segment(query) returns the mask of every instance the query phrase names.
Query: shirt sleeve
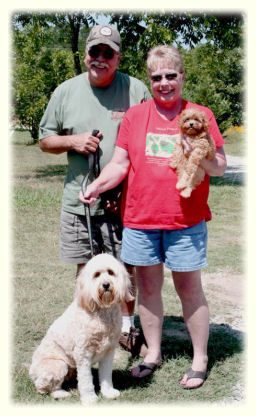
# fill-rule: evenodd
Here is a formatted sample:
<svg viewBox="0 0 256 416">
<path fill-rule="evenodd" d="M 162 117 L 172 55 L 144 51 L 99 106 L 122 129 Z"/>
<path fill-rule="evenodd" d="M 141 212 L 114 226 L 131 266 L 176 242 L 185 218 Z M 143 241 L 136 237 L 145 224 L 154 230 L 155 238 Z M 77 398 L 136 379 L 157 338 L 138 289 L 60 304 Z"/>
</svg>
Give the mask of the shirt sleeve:
<svg viewBox="0 0 256 416">
<path fill-rule="evenodd" d="M 152 97 L 147 87 L 145 85 L 144 97 L 143 101 L 140 102 L 146 101 L 150 100 Z"/>
<path fill-rule="evenodd" d="M 120 147 L 126 150 L 128 150 L 128 146 L 131 129 L 130 128 L 130 119 L 129 114 L 130 116 L 130 111 L 128 110 L 125 115 L 119 130 L 118 136 L 116 142 L 116 146 Z"/>
<path fill-rule="evenodd" d="M 56 89 L 52 95 L 49 102 L 44 114 L 41 120 L 39 127 L 39 139 L 41 139 L 54 135 L 59 134 L 62 130 L 61 114 L 58 96 L 58 89 Z"/>
<path fill-rule="evenodd" d="M 211 135 L 215 142 L 217 148 L 218 148 L 225 144 L 225 142 L 220 131 L 214 115 L 212 111 L 210 111 L 209 116 L 209 120 L 210 124 L 209 131 Z"/>
</svg>

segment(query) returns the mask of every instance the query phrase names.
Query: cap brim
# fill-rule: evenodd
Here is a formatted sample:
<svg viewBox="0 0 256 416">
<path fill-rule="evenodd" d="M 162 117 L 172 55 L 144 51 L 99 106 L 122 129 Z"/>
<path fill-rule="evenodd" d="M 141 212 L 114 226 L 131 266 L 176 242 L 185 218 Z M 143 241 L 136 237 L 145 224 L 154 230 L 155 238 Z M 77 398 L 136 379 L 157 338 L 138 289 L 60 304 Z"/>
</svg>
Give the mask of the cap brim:
<svg viewBox="0 0 256 416">
<path fill-rule="evenodd" d="M 109 40 L 105 37 L 103 38 L 99 38 L 94 40 L 87 43 L 87 47 L 88 49 L 93 46 L 96 45 L 101 44 L 105 44 L 109 46 L 118 53 L 120 51 L 120 47 L 115 43 L 113 41 Z"/>
</svg>

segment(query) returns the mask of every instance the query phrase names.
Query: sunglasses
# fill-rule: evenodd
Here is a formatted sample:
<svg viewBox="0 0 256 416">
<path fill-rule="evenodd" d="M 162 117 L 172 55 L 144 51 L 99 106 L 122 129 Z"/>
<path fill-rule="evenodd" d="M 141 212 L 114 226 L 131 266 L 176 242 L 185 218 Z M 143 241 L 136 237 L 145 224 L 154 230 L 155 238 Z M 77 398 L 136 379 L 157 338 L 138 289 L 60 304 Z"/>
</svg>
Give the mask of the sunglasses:
<svg viewBox="0 0 256 416">
<path fill-rule="evenodd" d="M 176 73 L 169 73 L 165 75 L 153 75 L 151 76 L 151 80 L 154 82 L 159 82 L 161 81 L 163 77 L 167 80 L 170 81 L 176 78 L 177 78 L 178 74 Z"/>
<path fill-rule="evenodd" d="M 90 56 L 90 57 L 94 58 L 98 58 L 101 52 L 104 58 L 109 60 L 113 58 L 115 54 L 115 52 L 113 49 L 109 48 L 106 49 L 102 51 L 102 49 L 98 46 L 92 46 L 89 50 L 88 52 Z"/>
</svg>

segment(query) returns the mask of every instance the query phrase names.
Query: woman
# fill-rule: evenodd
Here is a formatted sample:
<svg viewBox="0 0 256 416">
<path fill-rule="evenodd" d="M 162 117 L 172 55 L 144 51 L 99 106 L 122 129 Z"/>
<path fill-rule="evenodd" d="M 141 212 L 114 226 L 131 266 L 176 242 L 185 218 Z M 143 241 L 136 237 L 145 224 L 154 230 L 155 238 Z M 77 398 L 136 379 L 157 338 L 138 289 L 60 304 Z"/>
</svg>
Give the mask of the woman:
<svg viewBox="0 0 256 416">
<path fill-rule="evenodd" d="M 100 175 L 88 188 L 84 197 L 80 192 L 80 202 L 93 204 L 100 193 L 114 187 L 126 178 L 122 209 L 122 216 L 124 225 L 121 258 L 125 262 L 136 266 L 136 279 L 138 290 L 138 309 L 143 330 L 148 346 L 148 350 L 143 362 L 131 371 L 132 377 L 143 377 L 152 373 L 161 363 L 161 343 L 163 316 L 163 308 L 161 292 L 163 283 L 163 264 L 171 270 L 175 287 L 181 301 L 185 322 L 191 337 L 193 348 L 193 359 L 191 367 L 185 374 L 180 383 L 182 387 L 190 389 L 200 387 L 205 380 L 208 359 L 207 350 L 209 331 L 209 316 L 208 307 L 201 284 L 201 269 L 207 265 L 206 256 L 207 234 L 206 222 L 212 218 L 207 202 L 209 191 L 209 176 L 222 176 L 226 168 L 226 159 L 222 146 L 224 142 L 211 109 L 182 100 L 181 93 L 185 75 L 181 54 L 174 48 L 169 46 L 157 46 L 149 52 L 147 60 L 148 73 L 154 98 L 146 102 L 131 108 L 127 111 L 120 129 L 113 158 Z M 205 179 L 192 193 L 189 198 L 182 198 L 176 188 L 177 176 L 175 172 L 170 166 L 170 159 L 175 139 L 179 133 L 177 122 L 182 110 L 195 107 L 205 112 L 210 122 L 210 132 L 215 142 L 217 150 L 214 160 L 203 159 L 201 165 L 206 171 Z M 184 146 L 189 153 L 189 147 L 184 139 Z"/>
</svg>

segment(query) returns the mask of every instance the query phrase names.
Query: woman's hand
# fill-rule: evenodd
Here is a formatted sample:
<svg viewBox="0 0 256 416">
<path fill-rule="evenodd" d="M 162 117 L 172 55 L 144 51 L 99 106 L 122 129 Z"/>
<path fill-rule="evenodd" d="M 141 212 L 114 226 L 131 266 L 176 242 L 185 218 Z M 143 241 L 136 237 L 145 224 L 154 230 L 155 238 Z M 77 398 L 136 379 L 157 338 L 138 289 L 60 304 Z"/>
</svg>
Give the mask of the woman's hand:
<svg viewBox="0 0 256 416">
<path fill-rule="evenodd" d="M 203 158 L 200 164 L 204 169 L 209 176 L 213 176 L 218 177 L 223 176 L 227 167 L 227 163 L 225 153 L 223 148 L 222 146 L 218 148 L 217 147 L 215 157 L 211 160 L 206 159 L 208 158 Z"/>
<path fill-rule="evenodd" d="M 188 155 L 190 154 L 192 150 L 192 146 L 189 144 L 187 140 L 187 136 L 183 134 L 181 140 L 181 144 L 183 148 L 184 152 L 185 157 L 186 156 L 190 156 Z"/>
<path fill-rule="evenodd" d="M 79 200 L 84 204 L 88 204 L 91 206 L 93 206 L 98 197 L 100 193 L 98 189 L 97 185 L 95 185 L 95 181 L 88 185 L 84 194 L 83 193 L 81 190 L 79 193 Z"/>
</svg>

